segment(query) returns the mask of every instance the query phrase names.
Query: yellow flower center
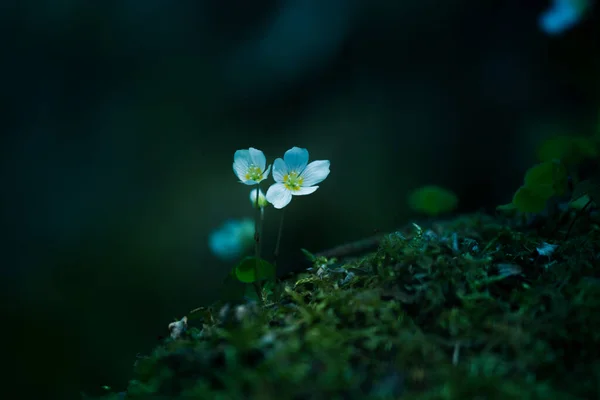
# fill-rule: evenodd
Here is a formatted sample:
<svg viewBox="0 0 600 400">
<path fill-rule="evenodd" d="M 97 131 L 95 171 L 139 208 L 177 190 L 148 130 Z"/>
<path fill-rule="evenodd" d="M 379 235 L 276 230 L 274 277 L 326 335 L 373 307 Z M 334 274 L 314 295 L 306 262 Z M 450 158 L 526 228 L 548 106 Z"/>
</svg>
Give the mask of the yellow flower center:
<svg viewBox="0 0 600 400">
<path fill-rule="evenodd" d="M 263 178 L 263 173 L 261 169 L 257 166 L 253 164 L 251 165 L 250 165 L 244 177 L 248 180 L 252 180 L 256 182 L 260 182 Z"/>
<path fill-rule="evenodd" d="M 299 174 L 297 172 L 293 171 L 286 174 L 283 178 L 283 183 L 286 188 L 291 191 L 298 191 L 302 187 L 303 179 L 302 177 L 298 176 Z"/>
</svg>

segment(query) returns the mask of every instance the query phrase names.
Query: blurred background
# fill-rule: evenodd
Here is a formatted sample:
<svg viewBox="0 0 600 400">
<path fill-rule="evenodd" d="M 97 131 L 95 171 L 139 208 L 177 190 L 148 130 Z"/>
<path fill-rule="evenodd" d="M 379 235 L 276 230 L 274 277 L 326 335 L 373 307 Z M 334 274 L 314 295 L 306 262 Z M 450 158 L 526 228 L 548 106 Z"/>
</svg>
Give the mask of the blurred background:
<svg viewBox="0 0 600 400">
<path fill-rule="evenodd" d="M 5 391 L 63 399 L 78 398 L 80 392 L 93 393 L 103 384 L 122 389 L 127 383 L 137 354 L 149 352 L 174 318 L 218 299 L 219 284 L 232 266 L 211 254 L 207 237 L 230 218 L 254 217 L 248 198 L 249 188 L 237 182 L 232 170 L 233 151 L 254 146 L 264 151 L 270 163 L 293 146 L 308 148 L 311 159 L 330 159 L 332 172 L 315 194 L 294 199 L 286 211 L 280 261 L 281 271 L 298 269 L 302 248 L 317 251 L 398 227 L 416 217 L 405 201 L 410 189 L 436 183 L 458 194 L 460 212 L 492 209 L 509 201 L 526 168 L 534 162 L 538 141 L 556 134 L 593 134 L 600 108 L 600 37 L 598 5 L 573 0 L 575 10 L 561 22 L 545 21 L 553 1 L 315 0 L 220 0 L 20 1 L 8 0 L 0 6 L 2 62 L 1 129 L 2 228 L 0 280 L 3 341 L 8 353 Z M 280 213 L 271 208 L 266 211 L 265 254 L 272 252 Z"/>
</svg>

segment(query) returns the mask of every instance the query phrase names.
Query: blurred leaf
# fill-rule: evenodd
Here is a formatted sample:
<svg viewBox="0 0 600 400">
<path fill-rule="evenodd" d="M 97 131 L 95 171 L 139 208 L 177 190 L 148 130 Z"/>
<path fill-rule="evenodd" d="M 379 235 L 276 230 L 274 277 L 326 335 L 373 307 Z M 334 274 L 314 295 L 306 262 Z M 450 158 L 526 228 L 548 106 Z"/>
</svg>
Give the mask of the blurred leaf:
<svg viewBox="0 0 600 400">
<path fill-rule="evenodd" d="M 540 161 L 547 162 L 558 159 L 569 165 L 580 163 L 586 159 L 598 157 L 598 147 L 593 138 L 582 136 L 574 136 L 562 135 L 550 138 L 542 142 L 538 149 L 538 158 Z"/>
<path fill-rule="evenodd" d="M 411 192 L 408 199 L 409 204 L 413 210 L 424 213 L 431 216 L 436 216 L 440 214 L 453 211 L 456 207 L 458 203 L 458 197 L 451 191 L 441 187 L 433 185 L 428 185 L 417 189 Z"/>
<path fill-rule="evenodd" d="M 541 197 L 547 199 L 554 195 L 561 195 L 565 193 L 567 187 L 568 175 L 567 171 L 563 164 L 560 161 L 554 160 L 535 165 L 527 171 L 524 180 L 524 185 Z"/>
<path fill-rule="evenodd" d="M 583 195 L 574 200 L 573 200 L 569 203 L 569 207 L 576 210 L 582 210 L 588 206 L 592 200 L 588 195 Z"/>
<path fill-rule="evenodd" d="M 592 180 L 583 180 L 575 185 L 571 198 L 570 207 L 576 209 L 580 209 L 586 206 L 591 201 L 597 205 L 600 198 L 600 184 Z"/>
<path fill-rule="evenodd" d="M 539 193 L 526 186 L 521 186 L 514 195 L 512 201 L 515 206 L 520 212 L 527 213 L 537 213 L 541 212 L 545 209 L 548 198 L 540 195 Z"/>
<path fill-rule="evenodd" d="M 252 256 L 250 257 L 245 257 L 235 268 L 235 275 L 240 282 L 251 283 L 266 279 L 271 279 L 275 278 L 275 266 L 263 259 Z"/>
</svg>

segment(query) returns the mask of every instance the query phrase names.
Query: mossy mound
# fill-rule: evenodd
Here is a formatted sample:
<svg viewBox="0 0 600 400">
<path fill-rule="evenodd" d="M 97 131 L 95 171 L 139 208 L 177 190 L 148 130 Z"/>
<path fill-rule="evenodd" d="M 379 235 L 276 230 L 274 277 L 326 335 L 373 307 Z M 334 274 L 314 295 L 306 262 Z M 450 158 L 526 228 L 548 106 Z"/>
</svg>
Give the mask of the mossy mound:
<svg viewBox="0 0 600 400">
<path fill-rule="evenodd" d="M 471 215 L 421 228 L 416 226 L 384 236 L 377 251 L 356 259 L 340 260 L 317 258 L 311 270 L 282 281 L 280 295 L 266 294 L 264 307 L 253 303 L 218 305 L 193 314 L 186 332 L 178 339 L 167 338 L 153 353 L 135 363 L 135 378 L 127 388 L 126 399 L 461 399 L 597 399 L 600 394 L 600 232 L 592 223 L 585 234 L 572 234 L 568 240 L 545 237 L 489 216 Z"/>
</svg>

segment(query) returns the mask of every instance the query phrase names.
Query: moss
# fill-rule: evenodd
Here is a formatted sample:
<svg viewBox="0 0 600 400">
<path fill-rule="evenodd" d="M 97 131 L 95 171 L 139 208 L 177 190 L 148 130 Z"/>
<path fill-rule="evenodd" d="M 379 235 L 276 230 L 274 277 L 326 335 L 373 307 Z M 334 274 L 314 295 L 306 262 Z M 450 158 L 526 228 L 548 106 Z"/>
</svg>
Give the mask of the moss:
<svg viewBox="0 0 600 400">
<path fill-rule="evenodd" d="M 524 399 L 598 399 L 600 386 L 600 271 L 596 266 L 600 252 L 600 232 L 590 220 L 585 233 L 574 232 L 568 240 L 557 240 L 513 225 L 511 221 L 479 214 L 434 223 L 426 227 L 412 225 L 381 238 L 378 250 L 354 259 L 338 260 L 316 256 L 312 270 L 283 280 L 277 297 L 265 292 L 265 304 L 216 304 L 190 319 L 190 327 L 178 340 L 167 339 L 150 354 L 138 360 L 127 393 L 127 399 L 189 398 L 206 399 Z M 550 252 L 535 250 L 549 244 L 559 245 Z"/>
</svg>

